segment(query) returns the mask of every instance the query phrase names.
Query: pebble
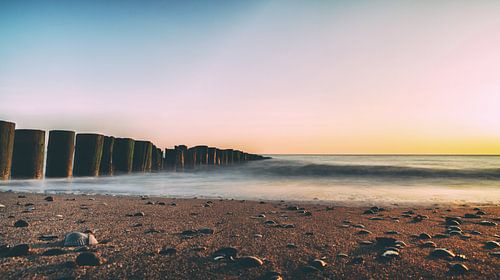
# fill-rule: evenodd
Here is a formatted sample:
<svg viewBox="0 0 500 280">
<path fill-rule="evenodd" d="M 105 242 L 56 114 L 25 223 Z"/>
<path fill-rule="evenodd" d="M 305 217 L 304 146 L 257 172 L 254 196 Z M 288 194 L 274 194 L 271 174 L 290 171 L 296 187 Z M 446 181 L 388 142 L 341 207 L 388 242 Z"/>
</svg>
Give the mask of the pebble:
<svg viewBox="0 0 500 280">
<path fill-rule="evenodd" d="M 6 206 L 2 204 L 0 204 L 0 208 L 5 208 Z"/>
<path fill-rule="evenodd" d="M 309 266 L 305 266 L 301 268 L 302 272 L 307 274 L 312 273 L 318 272 L 321 271 L 317 268 L 313 266 L 307 265 Z"/>
<path fill-rule="evenodd" d="M 449 250 L 442 248 L 437 248 L 432 251 L 430 255 L 431 257 L 443 259 L 450 259 L 455 257 L 455 254 Z"/>
<path fill-rule="evenodd" d="M 466 213 L 465 215 L 464 213 L 464 218 L 474 219 L 475 218 L 480 218 L 482 217 L 476 214 Z"/>
<path fill-rule="evenodd" d="M 37 239 L 44 241 L 50 241 L 54 240 L 58 238 L 58 236 L 54 235 L 42 235 Z"/>
<path fill-rule="evenodd" d="M 269 225 L 273 225 L 278 224 L 276 222 L 272 220 L 267 220 L 269 221 L 265 221 L 264 224 Z"/>
<path fill-rule="evenodd" d="M 463 274 L 468 272 L 469 271 L 468 267 L 463 264 L 459 263 L 455 263 L 450 265 L 450 272 L 454 274 Z"/>
<path fill-rule="evenodd" d="M 372 245 L 373 243 L 374 242 L 367 240 L 363 240 L 365 241 L 360 241 L 360 244 L 363 245 Z"/>
<path fill-rule="evenodd" d="M 370 217 L 369 220 L 380 221 L 381 220 L 385 220 L 381 217 Z"/>
<path fill-rule="evenodd" d="M 261 238 L 264 236 L 261 234 L 254 234 L 253 237 L 256 238 Z"/>
<path fill-rule="evenodd" d="M 446 224 L 449 225 L 458 225 L 463 223 L 462 219 L 459 217 L 446 217 L 445 220 Z"/>
<path fill-rule="evenodd" d="M 205 234 L 210 235 L 214 233 L 214 230 L 209 228 L 201 228 L 203 229 L 199 229 L 198 232 L 202 234 Z"/>
<path fill-rule="evenodd" d="M 143 212 L 138 212 L 136 213 L 132 216 L 140 217 L 145 216 L 145 213 Z"/>
<path fill-rule="evenodd" d="M 315 259 L 310 262 L 310 265 L 320 270 L 323 270 L 327 265 L 328 264 L 324 261 L 320 259 Z"/>
<path fill-rule="evenodd" d="M 394 250 L 388 250 L 384 251 L 381 255 L 381 257 L 387 260 L 394 259 L 394 258 L 398 258 L 399 256 L 399 252 Z"/>
<path fill-rule="evenodd" d="M 496 251 L 498 252 L 490 252 L 489 254 L 492 256 L 499 258 L 500 256 L 500 251 Z"/>
<path fill-rule="evenodd" d="M 48 196 L 44 198 L 44 200 L 50 202 L 54 201 L 54 198 L 52 196 Z"/>
<path fill-rule="evenodd" d="M 53 256 L 65 254 L 67 253 L 67 251 L 57 248 L 52 248 L 54 249 L 49 249 L 42 253 L 43 256 Z"/>
<path fill-rule="evenodd" d="M 219 249 L 212 254 L 212 257 L 215 258 L 220 257 L 224 258 L 229 257 L 236 257 L 238 251 L 236 248 L 232 247 L 226 247 Z"/>
<path fill-rule="evenodd" d="M 434 242 L 430 241 L 425 241 L 427 242 L 422 243 L 422 247 L 427 248 L 436 248 L 437 246 Z"/>
<path fill-rule="evenodd" d="M 26 221 L 21 219 L 22 220 L 19 220 L 14 223 L 14 227 L 28 227 L 29 225 L 30 224 Z"/>
<path fill-rule="evenodd" d="M 497 226 L 497 223 L 491 221 L 487 221 L 486 220 L 479 222 L 480 225 L 489 226 Z"/>
<path fill-rule="evenodd" d="M 348 255 L 344 253 L 338 253 L 337 256 L 339 258 L 348 258 Z"/>
<path fill-rule="evenodd" d="M 372 232 L 368 230 L 363 229 L 363 230 L 358 231 L 357 234 L 361 235 L 365 235 L 372 234 Z"/>
<path fill-rule="evenodd" d="M 401 234 L 397 231 L 391 230 L 393 231 L 389 231 L 385 232 L 385 234 L 392 235 L 397 235 Z"/>
<path fill-rule="evenodd" d="M 485 243 L 485 248 L 489 249 L 493 249 L 498 248 L 500 247 L 500 243 L 496 241 L 488 241 L 486 242 Z"/>
<path fill-rule="evenodd" d="M 482 233 L 478 231 L 474 230 L 471 230 L 470 233 L 474 235 L 481 235 Z"/>
<path fill-rule="evenodd" d="M 249 268 L 254 267 L 258 267 L 263 265 L 263 261 L 257 257 L 253 256 L 244 256 L 237 259 L 237 264 L 242 267 Z"/>
<path fill-rule="evenodd" d="M 357 228 L 365 228 L 365 226 L 361 224 L 355 224 L 353 225 L 352 226 L 352 227 Z"/>
<path fill-rule="evenodd" d="M 432 237 L 440 239 L 444 238 L 448 238 L 451 236 L 448 234 L 437 234 Z"/>
<path fill-rule="evenodd" d="M 159 249 L 159 254 L 162 255 L 172 255 L 177 253 L 177 250 L 175 248 L 165 247 L 160 250 Z"/>
<path fill-rule="evenodd" d="M 427 239 L 431 239 L 432 238 L 429 234 L 425 233 L 421 233 L 419 236 L 419 239 L 423 239 L 423 240 Z"/>
<path fill-rule="evenodd" d="M 363 264 L 364 262 L 364 261 L 363 257 L 355 257 L 351 259 L 350 263 L 355 264 Z"/>
<path fill-rule="evenodd" d="M 7 254 L 8 257 L 25 256 L 29 254 L 30 250 L 30 246 L 27 244 L 20 244 L 10 248 L 10 249 Z"/>
<path fill-rule="evenodd" d="M 298 247 L 293 243 L 289 243 L 285 246 L 290 249 L 294 249 Z"/>
<path fill-rule="evenodd" d="M 101 264 L 101 260 L 100 259 L 95 253 L 89 252 L 83 252 L 78 255 L 76 259 L 76 264 L 80 266 L 97 266 Z"/>
</svg>

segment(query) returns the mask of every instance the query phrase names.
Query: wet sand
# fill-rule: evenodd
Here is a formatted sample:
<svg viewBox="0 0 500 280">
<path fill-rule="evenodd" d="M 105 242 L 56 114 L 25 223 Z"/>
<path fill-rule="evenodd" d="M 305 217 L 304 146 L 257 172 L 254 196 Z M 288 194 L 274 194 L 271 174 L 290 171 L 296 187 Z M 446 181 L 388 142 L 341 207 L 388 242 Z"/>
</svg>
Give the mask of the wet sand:
<svg viewBox="0 0 500 280">
<path fill-rule="evenodd" d="M 279 272 L 283 279 L 448 279 L 452 277 L 459 279 L 500 279 L 500 257 L 492 252 L 499 252 L 500 248 L 485 247 L 486 241 L 500 241 L 499 221 L 500 206 L 481 206 L 479 211 L 474 205 L 447 207 L 395 207 L 376 210 L 371 214 L 364 214 L 369 207 L 341 207 L 308 203 L 268 202 L 224 200 L 155 198 L 72 195 L 51 195 L 55 201 L 45 201 L 46 195 L 3 192 L 0 196 L 0 230 L 0 245 L 29 244 L 30 252 L 26 255 L 12 257 L 4 246 L 0 251 L 0 279 L 7 279 L 227 279 L 280 279 L 270 277 L 269 272 Z M 91 230 L 100 243 L 90 247 L 62 247 L 66 232 Z M 427 241 L 433 241 L 438 248 L 446 248 L 460 256 L 449 259 L 430 256 L 434 248 L 425 248 L 422 244 Z M 85 250 L 98 256 L 100 264 L 96 266 L 81 266 L 75 263 L 77 256 Z M 447 231 L 445 217 L 461 217 L 460 232 L 438 237 Z M 224 247 L 237 248 L 237 256 L 214 259 L 214 252 Z M 398 247 L 399 255 L 392 259 L 379 257 L 388 247 Z M 386 236 L 405 242 L 386 245 L 375 242 L 377 237 Z M 462 263 L 470 270 L 464 273 L 450 269 L 451 264 Z M 54 248 L 63 250 L 61 255 L 43 256 L 46 251 Z M 14 223 L 21 219 L 29 223 L 28 227 L 15 227 Z M 40 240 L 41 235 L 55 235 L 51 240 Z M 254 256 L 263 261 L 261 266 L 256 260 L 242 257 Z M 315 259 L 322 259 L 327 266 L 321 268 L 320 261 L 310 262 Z M 465 214 L 480 214 L 475 218 L 464 218 Z M 427 233 L 432 239 L 424 239 L 423 233 Z M 163 248 L 175 248 L 160 253 Z M 145 216 L 134 216 L 141 211 Z M 490 221 L 489 225 L 480 221 Z M 391 235 L 389 231 L 398 231 Z"/>
</svg>

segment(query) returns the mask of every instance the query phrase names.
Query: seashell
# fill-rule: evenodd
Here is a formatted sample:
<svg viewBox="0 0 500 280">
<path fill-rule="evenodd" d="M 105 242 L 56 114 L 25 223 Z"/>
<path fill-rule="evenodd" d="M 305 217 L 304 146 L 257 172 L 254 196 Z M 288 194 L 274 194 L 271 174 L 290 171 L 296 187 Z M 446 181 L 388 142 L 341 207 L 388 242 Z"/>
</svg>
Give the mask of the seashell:
<svg viewBox="0 0 500 280">
<path fill-rule="evenodd" d="M 81 246 L 94 245 L 98 244 L 98 242 L 94 236 L 93 234 L 87 234 L 79 232 L 72 232 L 67 234 L 66 235 L 64 241 L 64 246 L 68 246 L 72 247 L 77 246 Z"/>
</svg>

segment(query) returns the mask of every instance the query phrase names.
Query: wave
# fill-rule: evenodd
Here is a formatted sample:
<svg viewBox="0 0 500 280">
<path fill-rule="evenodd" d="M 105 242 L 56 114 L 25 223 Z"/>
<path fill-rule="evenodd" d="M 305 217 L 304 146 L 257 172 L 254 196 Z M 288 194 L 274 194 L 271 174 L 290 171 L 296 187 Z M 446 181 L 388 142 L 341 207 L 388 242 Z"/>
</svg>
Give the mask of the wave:
<svg viewBox="0 0 500 280">
<path fill-rule="evenodd" d="M 424 178 L 471 179 L 494 180 L 500 179 L 500 169 L 450 169 L 428 168 L 409 167 L 385 165 L 351 165 L 329 164 L 309 164 L 311 163 L 298 164 L 295 162 L 279 161 L 275 161 L 253 166 L 247 170 L 254 175 L 261 175 L 287 177 L 364 177 L 407 178 Z"/>
</svg>

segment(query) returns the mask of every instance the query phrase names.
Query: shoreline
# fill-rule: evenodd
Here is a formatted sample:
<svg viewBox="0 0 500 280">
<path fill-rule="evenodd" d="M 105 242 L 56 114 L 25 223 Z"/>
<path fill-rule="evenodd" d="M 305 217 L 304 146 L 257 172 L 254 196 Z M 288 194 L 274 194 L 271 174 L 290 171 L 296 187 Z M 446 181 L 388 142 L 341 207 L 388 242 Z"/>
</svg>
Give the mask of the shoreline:
<svg viewBox="0 0 500 280">
<path fill-rule="evenodd" d="M 0 218 L 0 245 L 28 244 L 30 251 L 26 256 L 0 257 L 0 273 L 3 279 L 45 278 L 54 279 L 112 279 L 116 278 L 219 279 L 270 279 L 270 272 L 279 272 L 284 279 L 310 279 L 337 278 L 348 279 L 383 278 L 404 279 L 409 275 L 418 278 L 500 279 L 500 257 L 491 253 L 500 252 L 499 248 L 486 249 L 485 244 L 489 241 L 500 241 L 498 225 L 490 226 L 479 224 L 483 220 L 498 223 L 500 216 L 500 207 L 494 205 L 486 206 L 481 210 L 473 210 L 478 206 L 403 206 L 391 207 L 369 214 L 364 214 L 371 207 L 343 206 L 293 201 L 259 201 L 198 198 L 177 198 L 99 195 L 43 194 L 8 192 L 0 192 Z M 85 250 L 99 258 L 100 264 L 96 266 L 81 266 L 74 264 L 82 249 L 60 246 L 66 233 L 91 230 L 100 243 Z M 397 248 L 399 256 L 387 261 L 380 260 L 384 249 L 377 245 L 376 237 L 388 237 L 403 241 L 405 245 Z M 447 248 L 456 254 L 466 256 L 464 260 L 431 258 L 432 248 L 423 247 L 426 241 L 433 241 L 438 248 Z M 461 232 L 442 238 L 436 237 L 446 232 L 445 217 L 462 217 Z M 213 253 L 224 247 L 234 247 L 238 252 L 234 260 L 214 260 Z M 242 260 L 255 264 L 242 256 L 254 256 L 263 262 L 255 267 L 241 267 Z M 455 274 L 450 264 L 464 264 L 470 270 L 462 275 Z M 59 249 L 63 251 L 60 255 L 44 256 L 49 249 Z M 28 222 L 28 227 L 13 227 L 14 222 L 22 219 Z M 465 214 L 472 214 L 478 211 L 487 212 L 477 218 L 464 218 Z M 53 240 L 39 240 L 42 235 L 54 235 Z M 314 269 L 310 267 L 322 262 L 326 263 L 324 267 Z M 431 239 L 420 239 L 422 233 L 428 234 Z M 54 201 L 46 201 L 46 196 L 51 196 Z M 133 216 L 141 211 L 144 216 Z"/>
</svg>

